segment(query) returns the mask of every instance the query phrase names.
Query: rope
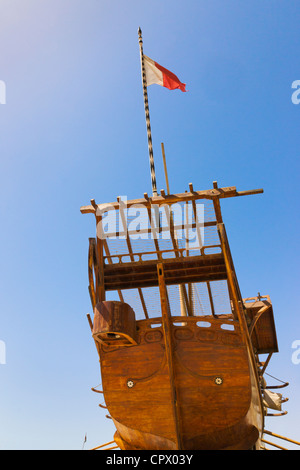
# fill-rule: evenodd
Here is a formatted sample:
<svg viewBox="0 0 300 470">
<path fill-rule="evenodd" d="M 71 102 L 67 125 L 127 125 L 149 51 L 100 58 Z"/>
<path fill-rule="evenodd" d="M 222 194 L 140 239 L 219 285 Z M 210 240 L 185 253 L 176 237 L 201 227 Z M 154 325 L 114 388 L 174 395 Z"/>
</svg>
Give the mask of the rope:
<svg viewBox="0 0 300 470">
<path fill-rule="evenodd" d="M 264 374 L 267 375 L 275 380 L 276 380 L 284 384 L 286 383 L 286 382 L 279 379 L 267 373 Z"/>
</svg>

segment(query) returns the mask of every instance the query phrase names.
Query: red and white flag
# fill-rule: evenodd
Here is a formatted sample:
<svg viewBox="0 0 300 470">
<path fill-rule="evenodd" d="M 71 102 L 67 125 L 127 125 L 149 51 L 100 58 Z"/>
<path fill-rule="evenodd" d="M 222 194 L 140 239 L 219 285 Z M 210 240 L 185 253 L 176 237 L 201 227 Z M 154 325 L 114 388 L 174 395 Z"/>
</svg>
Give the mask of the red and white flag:
<svg viewBox="0 0 300 470">
<path fill-rule="evenodd" d="M 175 74 L 166 69 L 145 55 L 144 56 L 144 65 L 146 76 L 146 85 L 148 86 L 152 84 L 157 84 L 165 87 L 171 90 L 178 89 L 186 93 L 186 84 L 182 83 Z"/>
</svg>

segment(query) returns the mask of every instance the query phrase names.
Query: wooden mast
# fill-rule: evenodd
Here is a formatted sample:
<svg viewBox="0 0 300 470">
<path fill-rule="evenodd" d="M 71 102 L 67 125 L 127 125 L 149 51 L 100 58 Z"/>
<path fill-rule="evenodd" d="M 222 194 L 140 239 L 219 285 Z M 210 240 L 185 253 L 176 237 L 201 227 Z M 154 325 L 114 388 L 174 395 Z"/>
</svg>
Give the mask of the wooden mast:
<svg viewBox="0 0 300 470">
<path fill-rule="evenodd" d="M 162 142 L 161 145 L 162 152 L 164 167 L 165 175 L 167 190 L 167 194 L 170 195 L 170 191 L 169 184 L 167 168 L 166 161 L 164 145 Z"/>
</svg>

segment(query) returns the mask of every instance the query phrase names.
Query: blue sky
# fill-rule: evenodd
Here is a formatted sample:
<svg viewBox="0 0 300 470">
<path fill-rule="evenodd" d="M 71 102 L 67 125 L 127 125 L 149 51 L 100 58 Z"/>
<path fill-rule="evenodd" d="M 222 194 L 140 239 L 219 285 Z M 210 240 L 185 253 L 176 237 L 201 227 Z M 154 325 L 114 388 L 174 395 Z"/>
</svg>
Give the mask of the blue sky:
<svg viewBox="0 0 300 470">
<path fill-rule="evenodd" d="M 289 413 L 283 418 L 267 418 L 266 428 L 299 441 L 299 409 L 300 365 L 292 363 L 292 342 L 300 340 L 298 291 L 299 287 L 299 218 L 298 203 L 300 106 L 292 103 L 292 82 L 300 79 L 298 54 L 300 43 L 299 27 L 300 13 L 299 2 L 216 0 L 157 1 L 84 0 L 0 0 L 0 79 L 6 83 L 6 104 L 0 104 L 0 180 L 1 252 L 0 340 L 6 344 L 6 365 L 0 364 L 0 449 L 80 449 L 87 432 L 87 448 L 112 440 L 114 428 L 98 406 L 99 398 L 89 390 L 100 382 L 98 359 L 86 318 L 91 310 L 87 287 L 87 239 L 96 235 L 93 216 L 82 216 L 79 209 L 93 198 L 98 202 L 113 201 L 119 194 L 136 199 L 151 190 L 137 30 L 142 27 L 145 54 L 175 73 L 187 84 L 188 94 L 152 85 L 148 90 L 158 190 L 165 187 L 160 142 L 165 144 L 171 192 L 184 192 L 190 181 L 197 190 L 211 188 L 214 180 L 221 186 L 236 186 L 238 190 L 264 188 L 264 195 L 225 200 L 222 209 L 243 297 L 269 293 L 273 303 L 280 353 L 273 356 L 268 372 L 291 385 L 282 392 L 291 399 L 283 406 Z"/>
</svg>

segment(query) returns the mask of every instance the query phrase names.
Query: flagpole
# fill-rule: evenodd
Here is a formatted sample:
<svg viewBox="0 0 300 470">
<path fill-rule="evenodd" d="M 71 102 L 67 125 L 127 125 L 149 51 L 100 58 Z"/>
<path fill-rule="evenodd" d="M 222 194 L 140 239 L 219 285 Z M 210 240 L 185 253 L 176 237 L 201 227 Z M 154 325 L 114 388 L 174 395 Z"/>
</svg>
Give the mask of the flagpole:
<svg viewBox="0 0 300 470">
<path fill-rule="evenodd" d="M 157 190 L 155 169 L 153 151 L 151 130 L 149 109 L 147 88 L 145 68 L 144 63 L 143 47 L 142 32 L 140 27 L 138 30 L 141 65 L 142 78 L 144 101 L 145 113 L 147 130 L 148 144 L 149 155 L 150 165 L 150 169 L 152 185 L 152 192 L 154 197 L 157 196 Z"/>
</svg>

